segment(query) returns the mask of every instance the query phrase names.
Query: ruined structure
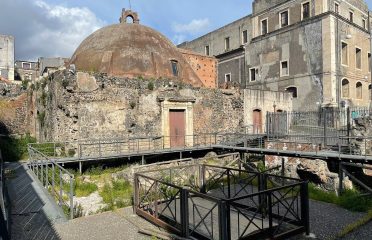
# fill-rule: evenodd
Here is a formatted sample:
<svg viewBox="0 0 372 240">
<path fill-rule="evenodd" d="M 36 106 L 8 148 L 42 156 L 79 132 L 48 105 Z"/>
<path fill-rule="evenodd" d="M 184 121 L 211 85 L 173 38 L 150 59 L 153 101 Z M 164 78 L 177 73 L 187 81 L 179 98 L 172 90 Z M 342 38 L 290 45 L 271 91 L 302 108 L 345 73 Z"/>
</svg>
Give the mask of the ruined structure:
<svg viewBox="0 0 372 240">
<path fill-rule="evenodd" d="M 93 138 L 110 138 L 132 136 L 173 136 L 177 134 L 189 136 L 194 134 L 213 133 L 227 133 L 253 131 L 253 126 L 249 124 L 252 120 L 249 115 L 243 114 L 255 106 L 260 106 L 260 110 L 262 125 L 255 127 L 256 131 L 264 131 L 264 113 L 272 109 L 272 103 L 266 105 L 262 104 L 267 98 L 276 102 L 279 108 L 286 110 L 291 110 L 291 96 L 287 93 L 279 93 L 263 92 L 255 90 L 212 90 L 205 88 L 197 88 L 187 84 L 176 84 L 169 80 L 152 80 L 109 77 L 101 74 L 91 75 L 87 73 L 79 72 L 75 75 L 67 71 L 54 74 L 36 93 L 39 97 L 38 105 L 39 139 L 44 140 L 62 141 Z M 185 142 L 192 141 L 192 137 Z M 178 121 L 173 118 L 182 119 Z"/>
<path fill-rule="evenodd" d="M 192 41 L 181 44 L 179 47 L 217 57 L 219 61 L 218 66 L 218 81 L 219 87 L 226 82 L 237 82 L 244 88 L 278 91 L 287 91 L 293 94 L 295 110 L 312 109 L 317 109 L 319 105 L 323 107 L 350 106 L 368 106 L 370 100 L 371 90 L 370 66 L 371 62 L 370 45 L 370 14 L 367 5 L 364 0 L 329 1 L 318 0 L 312 1 L 298 1 L 278 0 L 272 1 L 254 0 L 252 14 L 245 17 Z"/>
<path fill-rule="evenodd" d="M 119 24 L 111 25 L 98 30 L 83 41 L 74 54 L 71 59 L 71 63 L 76 65 L 77 70 L 93 72 L 106 73 L 110 76 L 126 77 L 131 78 L 142 77 L 150 79 L 166 78 L 186 82 L 198 87 L 204 87 L 205 85 L 198 75 L 186 60 L 181 52 L 164 36 L 158 32 L 148 27 L 139 24 L 138 15 L 124 9 Z M 128 23 L 126 18 L 133 18 L 134 23 Z M 198 68 L 204 68 L 204 65 L 199 65 Z"/>
</svg>

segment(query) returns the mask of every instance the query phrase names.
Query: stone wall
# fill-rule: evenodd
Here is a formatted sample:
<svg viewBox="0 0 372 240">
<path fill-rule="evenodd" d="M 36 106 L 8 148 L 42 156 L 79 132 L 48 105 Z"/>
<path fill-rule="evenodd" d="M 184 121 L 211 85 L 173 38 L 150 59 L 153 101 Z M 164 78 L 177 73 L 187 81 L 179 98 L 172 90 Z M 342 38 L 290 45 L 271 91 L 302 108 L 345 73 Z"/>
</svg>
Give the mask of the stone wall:
<svg viewBox="0 0 372 240">
<path fill-rule="evenodd" d="M 33 126 L 32 110 L 33 100 L 32 92 L 27 92 L 23 90 L 20 85 L 14 84 L 10 84 L 0 83 L 0 134 L 11 134 L 22 135 L 28 133 L 34 134 L 32 126 Z"/>
<path fill-rule="evenodd" d="M 164 119 L 167 115 L 164 109 L 171 109 L 172 104 L 185 107 L 186 111 L 191 111 L 191 120 L 187 127 L 191 126 L 191 134 L 218 132 L 241 132 L 244 128 L 244 112 L 243 95 L 240 90 L 218 90 L 195 88 L 185 84 L 177 85 L 171 81 L 165 80 L 121 79 L 99 75 L 91 76 L 85 73 L 72 74 L 66 71 L 56 73 L 42 85 L 38 91 L 38 105 L 37 109 L 39 126 L 38 140 L 68 141 L 81 139 L 108 138 L 122 138 L 128 136 L 163 136 L 168 126 Z M 165 107 L 165 103 L 169 104 Z"/>
</svg>

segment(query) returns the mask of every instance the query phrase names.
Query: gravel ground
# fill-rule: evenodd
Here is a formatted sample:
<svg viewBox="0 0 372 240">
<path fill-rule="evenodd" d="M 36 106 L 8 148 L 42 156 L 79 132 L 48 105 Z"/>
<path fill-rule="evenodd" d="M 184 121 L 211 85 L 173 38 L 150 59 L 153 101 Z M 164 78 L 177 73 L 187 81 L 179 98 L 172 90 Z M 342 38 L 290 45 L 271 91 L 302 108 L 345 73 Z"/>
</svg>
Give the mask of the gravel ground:
<svg viewBox="0 0 372 240">
<path fill-rule="evenodd" d="M 310 200 L 310 229 L 312 234 L 316 236 L 314 237 L 321 240 L 336 239 L 337 234 L 342 231 L 344 227 L 350 224 L 355 222 L 359 219 L 363 217 L 366 213 L 361 213 L 351 212 L 347 210 L 332 204 Z M 308 239 L 310 238 L 297 236 L 298 237 L 291 238 L 291 240 L 304 239 Z"/>
<path fill-rule="evenodd" d="M 372 222 L 370 222 L 365 225 L 361 227 L 355 231 L 349 234 L 344 237 L 339 239 L 340 240 L 368 240 L 372 239 Z"/>
</svg>

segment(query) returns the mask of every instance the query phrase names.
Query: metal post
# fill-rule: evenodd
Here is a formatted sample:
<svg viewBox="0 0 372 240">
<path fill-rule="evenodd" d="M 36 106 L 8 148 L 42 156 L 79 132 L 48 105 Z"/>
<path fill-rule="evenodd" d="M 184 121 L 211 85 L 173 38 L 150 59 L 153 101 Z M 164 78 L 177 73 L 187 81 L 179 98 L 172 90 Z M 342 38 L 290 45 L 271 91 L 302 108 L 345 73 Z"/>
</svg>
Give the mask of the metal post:
<svg viewBox="0 0 372 240">
<path fill-rule="evenodd" d="M 268 209 L 269 223 L 269 227 L 270 237 L 274 237 L 272 236 L 273 230 L 273 220 L 272 203 L 272 199 L 271 192 L 269 192 L 267 193 L 268 199 Z"/>
<path fill-rule="evenodd" d="M 201 165 L 199 169 L 199 184 L 200 192 L 202 193 L 206 193 L 205 178 L 205 165 Z"/>
<path fill-rule="evenodd" d="M 138 176 L 136 173 L 134 176 L 134 197 L 133 212 L 136 213 L 137 206 L 139 205 L 139 183 Z"/>
<path fill-rule="evenodd" d="M 74 212 L 73 197 L 73 177 L 70 176 L 70 219 L 73 219 L 74 217 Z"/>
<path fill-rule="evenodd" d="M 62 200 L 63 190 L 63 180 L 62 175 L 62 171 L 59 167 L 59 180 L 60 184 L 59 199 L 59 206 L 62 206 L 62 202 L 63 198 Z"/>
<path fill-rule="evenodd" d="M 327 123 L 326 121 L 327 113 L 325 108 L 322 109 L 323 114 L 324 134 L 324 141 L 323 145 L 324 143 L 323 147 L 326 147 L 327 143 Z"/>
<path fill-rule="evenodd" d="M 48 189 L 49 183 L 48 168 L 48 161 L 46 161 L 46 189 Z"/>
<path fill-rule="evenodd" d="M 230 213 L 228 204 L 224 201 L 220 201 L 218 206 L 219 214 L 219 239 L 222 240 L 230 240 Z"/>
<path fill-rule="evenodd" d="M 229 200 L 231 197 L 231 187 L 230 178 L 231 180 L 230 175 L 230 170 L 227 170 L 227 176 L 228 190 L 228 196 Z"/>
<path fill-rule="evenodd" d="M 83 164 L 80 160 L 79 162 L 79 173 L 82 174 L 82 166 Z"/>
<path fill-rule="evenodd" d="M 339 188 L 338 192 L 339 196 L 342 194 L 343 190 L 343 179 L 344 175 L 343 170 L 343 165 L 341 161 L 339 163 Z"/>
<path fill-rule="evenodd" d="M 181 192 L 181 225 L 182 231 L 181 229 L 182 235 L 182 237 L 188 238 L 189 236 L 189 225 L 188 200 L 188 190 L 186 189 L 182 189 Z"/>
<path fill-rule="evenodd" d="M 52 165 L 52 193 L 55 194 L 55 167 L 53 162 Z"/>
<path fill-rule="evenodd" d="M 180 159 L 182 159 L 182 152 L 180 152 Z"/>
<path fill-rule="evenodd" d="M 44 184 L 44 162 L 45 161 L 41 160 L 41 180 L 42 186 L 46 186 Z"/>
<path fill-rule="evenodd" d="M 143 155 L 142 154 L 142 159 L 141 164 L 144 165 L 146 164 L 145 156 Z"/>
<path fill-rule="evenodd" d="M 310 226 L 309 207 L 309 201 L 308 186 L 308 182 L 303 182 L 301 185 L 301 216 L 302 224 L 304 225 L 306 233 L 306 235 L 310 235 Z"/>
</svg>

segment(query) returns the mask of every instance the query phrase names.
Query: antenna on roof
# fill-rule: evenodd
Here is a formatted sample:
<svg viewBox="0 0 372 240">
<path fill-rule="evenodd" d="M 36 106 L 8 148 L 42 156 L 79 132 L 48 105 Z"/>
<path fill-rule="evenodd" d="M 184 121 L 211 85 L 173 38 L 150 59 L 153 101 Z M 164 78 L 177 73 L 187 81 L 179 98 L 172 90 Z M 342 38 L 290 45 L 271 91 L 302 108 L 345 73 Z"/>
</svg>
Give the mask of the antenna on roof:
<svg viewBox="0 0 372 240">
<path fill-rule="evenodd" d="M 129 9 L 131 10 L 132 9 L 131 4 L 131 0 L 127 0 L 129 1 Z"/>
</svg>

